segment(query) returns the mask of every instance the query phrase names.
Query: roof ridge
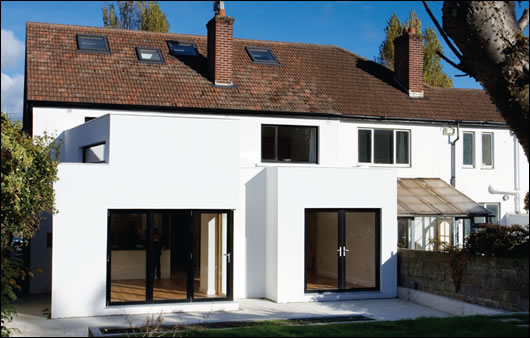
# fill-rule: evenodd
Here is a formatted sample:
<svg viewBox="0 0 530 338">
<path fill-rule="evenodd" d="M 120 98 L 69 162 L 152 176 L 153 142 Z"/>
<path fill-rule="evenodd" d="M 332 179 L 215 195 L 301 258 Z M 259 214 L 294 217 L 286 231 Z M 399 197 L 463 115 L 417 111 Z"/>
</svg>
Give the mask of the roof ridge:
<svg viewBox="0 0 530 338">
<path fill-rule="evenodd" d="M 26 26 L 32 25 L 51 26 L 57 26 L 66 28 L 69 27 L 74 28 L 95 29 L 112 31 L 116 32 L 118 31 L 125 34 L 139 34 L 162 35 L 168 35 L 166 34 L 175 35 L 184 35 L 197 37 L 201 37 L 205 38 L 207 36 L 201 35 L 180 33 L 164 32 L 155 32 L 139 30 L 133 30 L 116 28 L 106 27 L 87 26 L 79 25 L 64 24 L 54 23 L 32 22 L 26 22 Z"/>
<path fill-rule="evenodd" d="M 208 35 L 189 34 L 185 33 L 163 32 L 156 32 L 137 30 L 132 30 L 116 28 L 104 27 L 91 26 L 75 25 L 67 24 L 53 23 L 35 22 L 30 21 L 26 22 L 26 26 L 32 25 L 53 26 L 57 26 L 67 28 L 67 27 L 76 28 L 76 27 L 88 29 L 95 29 L 106 30 L 128 34 L 150 34 L 157 35 L 161 34 L 182 35 L 186 36 L 202 38 L 206 39 Z M 244 38 L 238 38 L 234 37 L 234 41 L 249 41 L 262 43 L 263 42 L 282 44 L 287 44 L 291 45 L 295 44 L 304 45 L 309 45 L 332 48 L 338 46 L 327 44 L 322 44 L 303 42 L 280 41 L 268 40 L 264 40 Z"/>
</svg>

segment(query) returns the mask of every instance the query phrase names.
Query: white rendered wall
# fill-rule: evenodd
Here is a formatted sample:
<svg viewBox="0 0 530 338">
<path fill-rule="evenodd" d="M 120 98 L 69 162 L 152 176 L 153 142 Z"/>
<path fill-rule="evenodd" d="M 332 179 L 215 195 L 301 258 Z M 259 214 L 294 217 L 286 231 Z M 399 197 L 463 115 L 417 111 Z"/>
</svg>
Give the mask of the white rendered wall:
<svg viewBox="0 0 530 338">
<path fill-rule="evenodd" d="M 266 255 L 266 296 L 278 303 L 321 300 L 382 298 L 396 297 L 397 277 L 397 189 L 395 171 L 387 169 L 309 168 L 279 167 L 277 168 L 267 168 L 267 214 Z M 304 294 L 305 254 L 305 208 L 362 208 L 379 209 L 381 213 L 380 263 L 380 290 L 334 294 Z"/>
<path fill-rule="evenodd" d="M 442 135 L 442 126 L 399 123 L 381 123 L 332 119 L 320 119 L 276 117 L 226 116 L 76 109 L 34 108 L 34 134 L 71 129 L 68 134 L 72 135 L 65 155 L 68 161 L 79 162 L 81 146 L 90 144 L 96 139 L 104 139 L 108 146 L 105 164 L 62 164 L 57 189 L 58 214 L 54 216 L 54 251 L 58 236 L 61 256 L 54 255 L 54 276 L 69 275 L 68 255 L 79 250 L 78 255 L 94 254 L 79 260 L 97 271 L 95 278 L 79 272 L 80 276 L 99 288 L 81 295 L 71 290 L 70 281 L 54 278 L 54 299 L 52 310 L 54 316 L 121 313 L 124 307 L 104 308 L 105 270 L 107 209 L 119 208 L 158 209 L 234 209 L 233 288 L 234 298 L 266 297 L 281 301 L 316 300 L 300 293 L 299 277 L 284 282 L 281 264 L 277 266 L 287 234 L 277 227 L 280 216 L 287 217 L 277 200 L 291 187 L 290 181 L 282 180 L 275 186 L 268 183 L 277 179 L 277 173 L 269 167 L 311 169 L 311 179 L 304 183 L 304 189 L 326 182 L 329 168 L 340 168 L 348 172 L 357 166 L 357 128 L 382 128 L 411 130 L 411 166 L 363 166 L 352 170 L 352 182 L 375 182 L 369 186 L 374 195 L 394 198 L 393 220 L 394 228 L 383 227 L 383 236 L 396 244 L 397 232 L 395 208 L 395 192 L 388 194 L 388 189 L 395 189 L 395 182 L 385 186 L 387 172 L 397 172 L 397 177 L 439 177 L 449 182 L 451 173 L 450 138 Z M 501 201 L 501 214 L 513 209 L 513 199 L 502 203 L 502 195 L 491 195 L 486 191 L 490 182 L 501 188 L 513 188 L 513 141 L 507 129 L 484 129 L 494 133 L 495 167 L 489 170 L 461 168 L 462 138 L 457 143 L 457 187 L 478 202 Z M 261 163 L 261 124 L 305 125 L 318 127 L 318 164 Z M 524 153 L 520 152 L 522 197 L 528 189 L 528 166 Z M 397 281 L 388 273 L 381 276 L 385 290 L 377 296 L 392 295 L 391 284 Z M 126 307 L 129 312 L 163 309 L 183 309 L 185 305 L 160 307 L 154 306 Z M 332 208 L 346 207 L 330 192 L 321 199 Z M 353 208 L 367 201 L 357 199 L 361 194 L 354 188 L 347 206 Z M 87 238 L 86 248 L 72 245 L 69 238 Z M 80 305 L 73 308 L 67 298 L 81 296 Z M 389 272 L 392 268 L 392 250 L 385 249 Z M 303 190 L 291 192 L 303 201 L 310 194 Z M 340 297 L 372 297 L 374 293 L 356 293 Z M 84 124 L 84 116 L 100 118 Z M 385 224 L 389 224 L 389 213 L 385 212 Z M 482 129 L 472 128 L 478 134 Z M 297 215 L 293 220 L 301 222 Z"/>
<path fill-rule="evenodd" d="M 238 205 L 239 159 L 238 121 L 229 119 L 163 118 L 152 116 L 113 116 L 109 120 L 112 128 L 109 164 L 64 163 L 59 165 L 59 180 L 55 185 L 58 214 L 54 215 L 53 252 L 52 318 L 131 313 L 138 313 L 181 310 L 187 307 L 180 305 L 158 305 L 123 307 L 106 307 L 107 209 L 236 209 Z M 196 305 L 187 308 L 198 309 Z"/>
</svg>

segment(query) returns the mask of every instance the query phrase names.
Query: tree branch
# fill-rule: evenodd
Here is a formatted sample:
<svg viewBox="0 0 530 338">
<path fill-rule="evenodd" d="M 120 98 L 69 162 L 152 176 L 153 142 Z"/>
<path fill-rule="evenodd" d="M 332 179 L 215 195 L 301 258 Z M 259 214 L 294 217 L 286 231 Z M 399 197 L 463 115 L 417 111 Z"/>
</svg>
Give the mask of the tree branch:
<svg viewBox="0 0 530 338">
<path fill-rule="evenodd" d="M 523 32 L 526 27 L 528 26 L 529 22 L 529 10 L 530 9 L 526 8 L 523 13 L 521 17 L 518 22 L 518 26 L 521 32 Z"/>
<path fill-rule="evenodd" d="M 465 73 L 465 75 L 470 75 L 461 67 L 463 66 L 458 65 L 452 61 L 440 52 L 438 50 L 436 53 L 443 59 L 457 69 Z"/>
<path fill-rule="evenodd" d="M 444 30 L 443 30 L 438 22 L 432 13 L 429 7 L 426 2 L 427 1 L 422 1 L 427 12 L 437 28 L 439 32 L 450 48 L 460 61 L 462 60 L 462 55 L 449 39 Z M 450 63 L 454 65 L 455 64 L 449 61 Z M 458 69 L 460 69 L 461 68 L 454 66 Z M 445 56 L 444 59 L 446 59 Z"/>
</svg>

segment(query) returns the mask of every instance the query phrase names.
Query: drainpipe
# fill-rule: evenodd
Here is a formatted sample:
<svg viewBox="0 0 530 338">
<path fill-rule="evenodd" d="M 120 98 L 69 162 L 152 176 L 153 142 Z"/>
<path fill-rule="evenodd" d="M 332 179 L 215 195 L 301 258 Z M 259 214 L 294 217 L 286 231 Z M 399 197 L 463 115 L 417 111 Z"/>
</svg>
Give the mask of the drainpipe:
<svg viewBox="0 0 530 338">
<path fill-rule="evenodd" d="M 487 190 L 492 194 L 496 194 L 509 195 L 514 196 L 514 209 L 516 214 L 520 214 L 520 186 L 519 163 L 519 145 L 516 137 L 513 132 L 514 152 L 514 190 L 510 191 L 511 190 L 500 190 L 496 188 L 490 184 Z M 507 201 L 507 196 L 502 198 Z"/>
<path fill-rule="evenodd" d="M 454 187 L 456 187 L 456 143 L 459 139 L 460 138 L 459 131 L 459 121 L 457 121 L 457 137 L 454 141 L 450 142 L 451 144 L 451 175 L 450 184 Z"/>
</svg>

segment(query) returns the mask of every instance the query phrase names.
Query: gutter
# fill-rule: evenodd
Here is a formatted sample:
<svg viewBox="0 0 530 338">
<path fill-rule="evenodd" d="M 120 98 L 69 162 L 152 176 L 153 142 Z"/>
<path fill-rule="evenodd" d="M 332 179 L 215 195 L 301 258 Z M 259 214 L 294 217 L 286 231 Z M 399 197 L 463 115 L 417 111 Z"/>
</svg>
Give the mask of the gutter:
<svg viewBox="0 0 530 338">
<path fill-rule="evenodd" d="M 373 116 L 344 114 L 336 112 L 310 112 L 276 111 L 258 110 L 254 111 L 250 110 L 209 108 L 186 107 L 164 106 L 132 105 L 95 103 L 51 101 L 27 100 L 26 101 L 30 108 L 36 107 L 63 108 L 92 109 L 97 109 L 125 111 L 143 111 L 167 113 L 213 114 L 241 116 L 284 116 L 296 118 L 326 118 L 352 120 L 361 120 L 385 122 L 391 123 L 394 122 L 426 124 L 442 125 L 459 123 L 467 126 L 507 128 L 506 122 L 482 121 L 437 120 L 435 119 Z"/>
</svg>

